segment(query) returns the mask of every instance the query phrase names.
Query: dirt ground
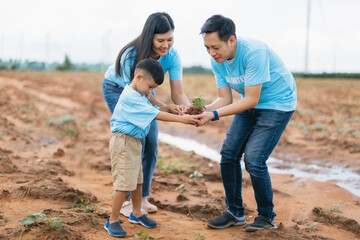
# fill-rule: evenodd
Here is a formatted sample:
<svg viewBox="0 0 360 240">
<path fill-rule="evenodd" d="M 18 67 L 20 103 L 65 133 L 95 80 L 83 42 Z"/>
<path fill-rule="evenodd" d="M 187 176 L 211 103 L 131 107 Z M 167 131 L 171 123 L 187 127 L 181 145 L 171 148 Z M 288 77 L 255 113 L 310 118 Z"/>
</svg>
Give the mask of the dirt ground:
<svg viewBox="0 0 360 240">
<path fill-rule="evenodd" d="M 114 239 L 102 228 L 111 209 L 111 196 L 113 191 L 108 150 L 110 114 L 103 99 L 101 91 L 102 73 L 47 73 L 2 71 L 0 78 L 0 239 Z M 330 182 L 319 182 L 313 179 L 305 179 L 283 174 L 271 174 L 273 187 L 277 229 L 247 233 L 242 225 L 220 230 L 209 229 L 206 225 L 206 220 L 220 215 L 226 207 L 219 164 L 191 152 L 186 152 L 160 142 L 158 164 L 153 180 L 150 201 L 158 206 L 159 212 L 150 215 L 160 224 L 156 229 L 149 229 L 129 223 L 122 215 L 120 219 L 128 234 L 127 239 L 135 239 L 134 235 L 142 230 L 155 239 L 193 240 L 212 239 L 360 239 L 360 198 L 348 191 Z M 360 175 L 360 81 L 339 79 L 331 80 L 297 79 L 299 101 L 297 110 L 274 152 L 275 156 L 300 159 L 305 162 L 325 161 L 350 167 Z M 179 124 L 160 124 L 161 131 L 174 134 L 184 134 L 219 150 L 231 118 L 227 117 L 200 129 Z M 191 98 L 203 94 L 206 101 L 210 102 L 216 98 L 217 92 L 213 77 L 208 75 L 185 75 L 183 84 L 186 94 Z M 244 170 L 243 193 L 247 220 L 251 223 L 257 214 L 255 201 L 249 176 Z M 168 82 L 156 89 L 157 97 L 166 103 L 170 102 Z M 21 224 L 21 220 L 36 213 L 43 213 L 46 217 L 26 226 Z M 62 223 L 60 228 L 50 226 L 60 218 Z M 190 177 L 196 170 L 204 176 Z"/>
</svg>

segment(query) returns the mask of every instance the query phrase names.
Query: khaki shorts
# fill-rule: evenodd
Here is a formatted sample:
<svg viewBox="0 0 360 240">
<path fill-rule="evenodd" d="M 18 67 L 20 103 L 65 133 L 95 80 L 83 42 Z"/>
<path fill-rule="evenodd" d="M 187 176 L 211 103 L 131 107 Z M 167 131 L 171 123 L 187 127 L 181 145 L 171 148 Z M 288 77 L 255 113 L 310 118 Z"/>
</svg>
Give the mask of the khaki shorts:
<svg viewBox="0 0 360 240">
<path fill-rule="evenodd" d="M 141 160 L 142 146 L 139 138 L 135 138 L 132 136 L 123 134 L 118 132 L 114 132 L 111 136 L 109 144 L 109 149 L 111 161 L 111 169 L 113 181 L 114 190 L 123 191 L 132 191 L 136 190 L 138 184 L 142 184 L 143 182 L 142 165 Z"/>
</svg>

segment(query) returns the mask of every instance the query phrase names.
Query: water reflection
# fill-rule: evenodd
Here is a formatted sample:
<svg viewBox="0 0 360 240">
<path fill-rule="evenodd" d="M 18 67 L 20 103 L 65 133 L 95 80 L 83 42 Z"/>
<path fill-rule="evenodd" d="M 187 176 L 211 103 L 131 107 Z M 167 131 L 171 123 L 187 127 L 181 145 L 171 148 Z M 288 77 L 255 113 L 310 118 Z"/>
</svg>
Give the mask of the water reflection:
<svg viewBox="0 0 360 240">
<path fill-rule="evenodd" d="M 309 178 L 319 181 L 330 181 L 360 197 L 360 175 L 347 168 L 340 165 L 336 165 L 328 163 L 317 164 L 313 163 L 304 163 L 298 160 L 282 159 L 278 159 L 271 156 L 268 161 L 268 168 L 270 173 L 291 174 L 296 177 Z M 197 154 L 210 159 L 216 162 L 220 162 L 221 157 L 218 151 L 194 140 L 170 135 L 165 133 L 159 132 L 159 140 L 170 145 L 172 145 L 184 151 L 193 151 Z M 244 164 L 241 165 L 244 169 Z"/>
</svg>

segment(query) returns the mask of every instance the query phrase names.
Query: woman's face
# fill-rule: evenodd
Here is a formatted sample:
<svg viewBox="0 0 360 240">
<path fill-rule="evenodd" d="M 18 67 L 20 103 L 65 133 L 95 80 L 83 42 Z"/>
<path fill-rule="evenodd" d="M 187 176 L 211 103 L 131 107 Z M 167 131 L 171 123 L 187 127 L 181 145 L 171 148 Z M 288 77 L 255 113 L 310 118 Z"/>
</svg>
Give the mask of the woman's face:
<svg viewBox="0 0 360 240">
<path fill-rule="evenodd" d="M 154 34 L 153 41 L 152 45 L 151 56 L 153 59 L 157 59 L 162 56 L 165 56 L 172 46 L 174 42 L 173 31 L 174 30 L 171 30 L 166 33 L 162 34 Z"/>
</svg>

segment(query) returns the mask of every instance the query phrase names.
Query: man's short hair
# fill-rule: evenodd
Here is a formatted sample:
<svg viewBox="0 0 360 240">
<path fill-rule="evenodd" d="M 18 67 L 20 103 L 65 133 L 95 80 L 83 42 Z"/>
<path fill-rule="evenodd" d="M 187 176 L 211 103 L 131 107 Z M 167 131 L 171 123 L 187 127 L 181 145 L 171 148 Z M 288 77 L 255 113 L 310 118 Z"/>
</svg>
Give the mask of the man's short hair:
<svg viewBox="0 0 360 240">
<path fill-rule="evenodd" d="M 149 58 L 141 60 L 135 67 L 135 72 L 140 69 L 150 74 L 154 80 L 155 83 L 159 85 L 160 85 L 163 83 L 164 79 L 164 72 L 162 67 L 160 63 L 156 60 Z"/>
<path fill-rule="evenodd" d="M 227 18 L 221 15 L 214 15 L 209 18 L 206 21 L 201 28 L 201 30 L 200 34 L 216 32 L 218 32 L 218 36 L 220 40 L 225 42 L 228 41 L 231 36 L 235 36 L 236 38 L 236 34 L 235 32 L 236 30 L 234 22 L 229 18 Z"/>
</svg>

